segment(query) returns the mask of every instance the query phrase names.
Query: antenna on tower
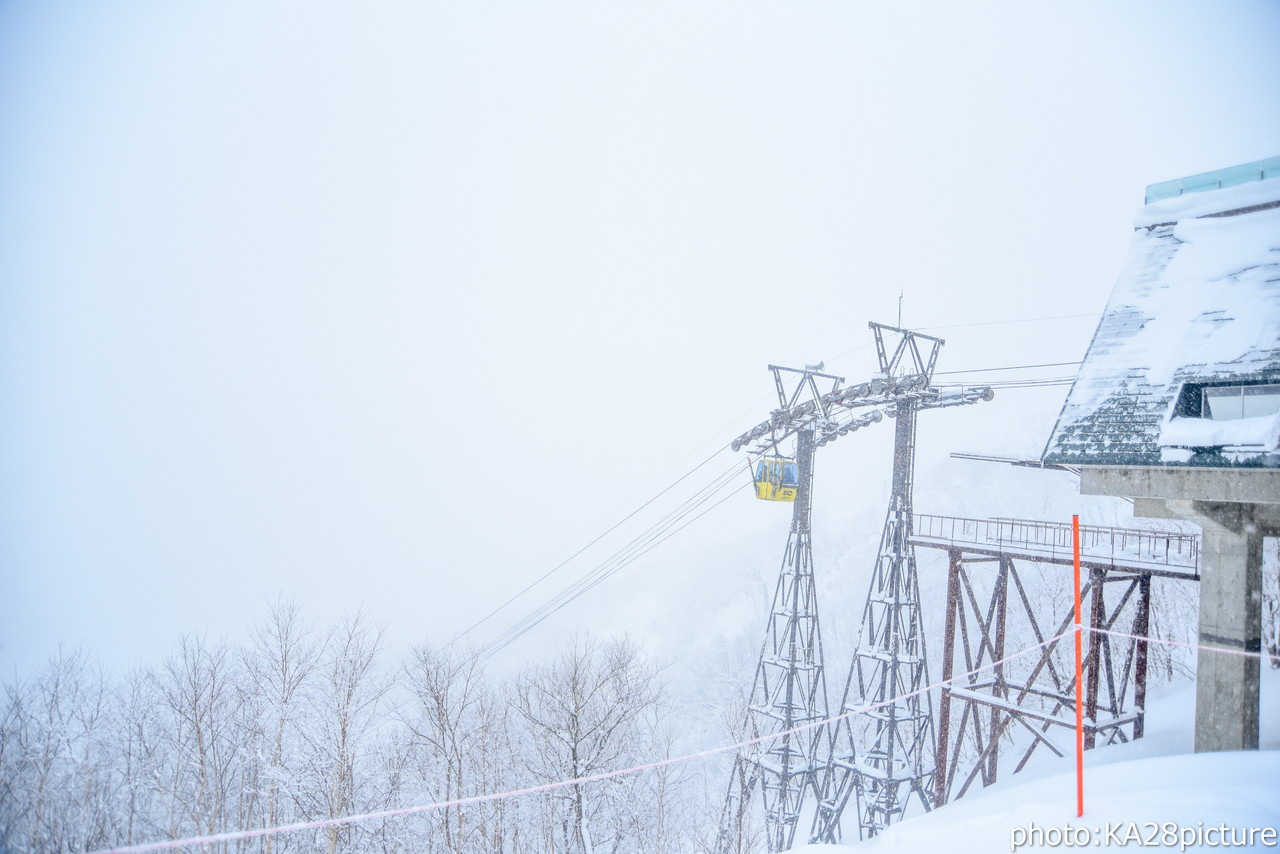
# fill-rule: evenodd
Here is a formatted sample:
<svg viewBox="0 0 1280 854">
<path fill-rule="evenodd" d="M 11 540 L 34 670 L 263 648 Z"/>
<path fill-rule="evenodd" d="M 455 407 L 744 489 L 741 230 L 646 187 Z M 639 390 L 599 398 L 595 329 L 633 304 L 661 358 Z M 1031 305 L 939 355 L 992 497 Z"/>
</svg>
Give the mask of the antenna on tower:
<svg viewBox="0 0 1280 854">
<path fill-rule="evenodd" d="M 994 397 L 990 387 L 972 387 L 943 392 L 930 383 L 942 339 L 872 322 L 882 381 L 891 402 L 886 412 L 896 418 L 892 489 L 872 580 L 865 604 L 859 638 L 842 700 L 841 714 L 864 708 L 875 709 L 864 715 L 849 715 L 838 721 L 828 743 L 832 752 L 825 765 L 826 774 L 810 841 L 838 843 L 842 812 L 856 793 L 860 838 L 872 837 L 901 817 L 916 802 L 926 812 L 934 805 L 935 735 L 932 700 L 922 689 L 928 684 L 927 662 L 914 550 L 912 545 L 914 456 L 917 412 L 926 409 L 969 404 Z M 885 335 L 899 336 L 891 349 Z"/>
<path fill-rule="evenodd" d="M 881 372 L 864 383 L 842 386 L 843 378 L 822 373 L 822 364 L 796 369 L 770 365 L 779 403 L 768 419 L 733 440 L 733 451 L 746 449 L 760 458 L 755 477 L 757 498 L 793 502 L 792 522 L 744 722 L 743 737 L 753 743 L 737 755 L 724 804 L 716 854 L 740 854 L 751 849 L 748 809 L 758 792 L 763 807 L 766 845 L 771 853 L 789 849 L 807 797 L 812 794 L 817 805 L 813 824 L 838 835 L 840 812 L 849 790 L 841 790 L 838 809 L 828 807 L 831 782 L 847 783 L 847 775 L 832 765 L 833 740 L 825 726 L 803 727 L 829 717 L 810 537 L 814 456 L 816 449 L 863 427 L 897 415 L 899 433 L 907 428 L 914 437 L 914 407 L 960 405 L 991 397 L 989 388 L 965 388 L 944 394 L 928 385 L 940 340 L 873 323 Z M 795 459 L 779 455 L 779 444 L 795 436 Z M 884 330 L 904 334 L 891 353 L 885 346 Z M 910 519 L 908 463 L 905 512 Z M 817 381 L 831 381 L 831 391 L 822 392 Z M 921 341 L 934 342 L 932 348 L 921 351 Z"/>
</svg>

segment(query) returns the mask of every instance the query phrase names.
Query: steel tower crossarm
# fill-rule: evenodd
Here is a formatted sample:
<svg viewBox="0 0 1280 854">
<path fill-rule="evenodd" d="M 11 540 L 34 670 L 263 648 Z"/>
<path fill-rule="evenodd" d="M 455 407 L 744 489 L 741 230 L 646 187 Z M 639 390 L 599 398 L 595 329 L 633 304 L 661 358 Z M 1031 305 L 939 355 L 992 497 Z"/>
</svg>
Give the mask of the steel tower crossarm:
<svg viewBox="0 0 1280 854">
<path fill-rule="evenodd" d="M 927 812 L 933 806 L 936 740 L 932 698 L 923 690 L 928 684 L 927 655 L 912 534 L 915 442 L 917 415 L 922 410 L 992 399 L 990 388 L 964 388 L 950 393 L 932 386 L 931 380 L 942 339 L 872 322 L 880 365 L 880 380 L 893 398 L 888 413 L 896 417 L 892 486 L 887 512 L 863 615 L 859 638 L 841 702 L 841 718 L 832 729 L 826 773 L 811 835 L 811 842 L 839 842 L 842 816 L 851 799 L 857 802 L 859 839 L 873 836 L 914 808 Z M 886 333 L 898 336 L 894 347 L 886 346 Z"/>
<path fill-rule="evenodd" d="M 763 813 L 765 841 L 770 852 L 790 849 L 807 798 L 817 795 L 824 775 L 827 746 L 821 727 L 792 731 L 824 720 L 829 714 L 811 544 L 812 484 L 817 443 L 812 428 L 795 431 L 798 484 L 789 535 L 772 602 L 746 715 L 744 733 L 750 740 L 775 735 L 738 753 L 725 800 L 717 849 L 720 854 L 738 854 L 749 849 L 745 831 L 749 821 L 749 803 L 758 796 Z M 796 404 L 796 396 L 807 387 L 817 396 L 811 372 L 804 372 L 795 394 L 789 396 L 782 385 L 781 369 L 773 368 L 781 405 Z"/>
<path fill-rule="evenodd" d="M 831 766 L 832 736 L 821 722 L 829 718 L 811 543 L 812 487 L 815 450 L 862 427 L 881 421 L 886 414 L 899 416 L 898 430 L 913 429 L 916 408 L 958 405 L 991 398 L 988 388 L 961 388 L 947 393 L 930 387 L 929 377 L 941 340 L 922 335 L 900 344 L 890 353 L 884 349 L 881 329 L 894 329 L 872 324 L 882 356 L 881 373 L 865 382 L 843 387 L 844 379 L 815 368 L 796 369 L 770 365 L 779 401 L 769 418 L 732 441 L 733 450 L 746 449 L 757 455 L 776 454 L 780 443 L 794 437 L 799 481 L 789 534 L 742 731 L 748 740 L 763 740 L 738 754 L 726 796 L 717 846 L 718 854 L 739 854 L 746 850 L 751 801 L 759 796 L 764 815 L 764 831 L 769 851 L 791 848 L 796 827 L 811 795 L 808 813 L 821 820 L 834 770 Z M 906 494 L 905 525 L 893 542 L 910 537 L 910 457 L 899 473 L 906 485 L 895 490 Z M 914 578 L 914 568 L 897 574 Z M 818 382 L 832 384 L 825 392 Z"/>
<path fill-rule="evenodd" d="M 860 640 L 846 683 L 841 709 L 842 714 L 871 706 L 869 713 L 841 718 L 833 732 L 829 769 L 813 832 L 814 841 L 837 842 L 840 837 L 840 819 L 851 797 L 856 796 L 860 839 L 875 835 L 880 829 L 900 819 L 914 800 L 926 811 L 932 804 L 935 745 L 932 700 L 918 691 L 928 684 L 927 657 L 914 552 L 911 544 L 913 455 L 909 452 L 914 442 L 916 408 L 905 401 L 897 411 L 893 488 L 869 592 L 864 607 Z"/>
</svg>

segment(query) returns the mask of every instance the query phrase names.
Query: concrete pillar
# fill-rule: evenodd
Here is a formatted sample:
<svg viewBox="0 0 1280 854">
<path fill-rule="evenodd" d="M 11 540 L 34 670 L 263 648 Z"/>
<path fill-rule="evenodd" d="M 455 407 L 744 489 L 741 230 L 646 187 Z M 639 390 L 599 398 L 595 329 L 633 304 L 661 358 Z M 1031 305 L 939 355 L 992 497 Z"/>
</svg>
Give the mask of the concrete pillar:
<svg viewBox="0 0 1280 854">
<path fill-rule="evenodd" d="M 1203 529 L 1200 569 L 1199 642 L 1203 648 L 1197 652 L 1195 752 L 1258 749 L 1260 659 L 1228 653 L 1214 653 L 1211 649 L 1260 652 L 1261 622 L 1262 537 L 1256 524 L 1239 510 L 1229 514 L 1206 512 L 1202 505 L 1192 517 Z"/>
<path fill-rule="evenodd" d="M 1081 477 L 1081 493 L 1133 497 L 1136 516 L 1185 519 L 1200 526 L 1204 534 L 1200 568 L 1199 642 L 1201 646 L 1251 652 L 1261 652 L 1261 587 L 1262 537 L 1280 535 L 1280 468 L 1114 467 L 1084 467 Z M 1198 651 L 1195 751 L 1258 749 L 1260 659 L 1232 654 Z"/>
</svg>

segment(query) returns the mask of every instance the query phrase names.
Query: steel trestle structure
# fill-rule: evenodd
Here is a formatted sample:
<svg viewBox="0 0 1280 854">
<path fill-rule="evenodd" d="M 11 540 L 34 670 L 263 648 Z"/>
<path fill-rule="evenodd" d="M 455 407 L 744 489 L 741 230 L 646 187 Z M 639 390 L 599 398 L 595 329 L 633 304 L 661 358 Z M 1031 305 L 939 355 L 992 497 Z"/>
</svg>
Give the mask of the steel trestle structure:
<svg viewBox="0 0 1280 854">
<path fill-rule="evenodd" d="M 1067 579 L 1036 587 L 1045 577 L 1019 569 L 1020 564 L 1072 566 L 1070 525 L 1007 519 L 979 520 L 918 515 L 914 545 L 947 551 L 949 557 L 943 656 L 943 680 L 1003 660 L 1007 650 L 1044 642 L 1067 631 L 1074 618 Z M 1089 574 L 1081 593 L 1088 627 L 1132 635 L 1128 639 L 1098 632 L 1087 632 L 1084 676 L 1085 748 L 1142 738 L 1144 725 L 1152 578 L 1197 581 L 1198 537 L 1186 533 L 1082 526 L 1082 566 Z M 941 691 L 935 771 L 935 805 L 966 795 L 975 782 L 987 787 L 997 779 L 1001 742 L 1015 750 L 1015 774 L 1041 749 L 1068 756 L 1073 749 L 1075 675 L 1067 643 L 1049 642 L 1038 655 L 996 666 Z"/>
</svg>

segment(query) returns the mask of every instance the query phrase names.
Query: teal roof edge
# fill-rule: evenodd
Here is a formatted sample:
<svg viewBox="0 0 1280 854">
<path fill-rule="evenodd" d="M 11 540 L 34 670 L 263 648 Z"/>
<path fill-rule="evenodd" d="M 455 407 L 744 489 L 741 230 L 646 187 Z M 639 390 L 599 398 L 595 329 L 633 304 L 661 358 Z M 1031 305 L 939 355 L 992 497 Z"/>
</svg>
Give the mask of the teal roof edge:
<svg viewBox="0 0 1280 854">
<path fill-rule="evenodd" d="M 1147 186 L 1144 203 L 1148 204 L 1194 192 L 1204 192 L 1272 178 L 1280 178 L 1280 155 L 1248 163 L 1154 184 Z"/>
</svg>

